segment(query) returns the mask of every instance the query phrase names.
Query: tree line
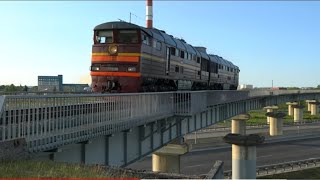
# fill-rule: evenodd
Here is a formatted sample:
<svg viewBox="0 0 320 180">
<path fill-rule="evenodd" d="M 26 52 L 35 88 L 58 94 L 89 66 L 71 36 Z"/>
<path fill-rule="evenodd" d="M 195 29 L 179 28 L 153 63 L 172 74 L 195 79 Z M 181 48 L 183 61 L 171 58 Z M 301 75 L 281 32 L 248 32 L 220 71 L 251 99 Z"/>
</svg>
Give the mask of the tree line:
<svg viewBox="0 0 320 180">
<path fill-rule="evenodd" d="M 16 86 L 13 84 L 9 85 L 0 85 L 0 92 L 21 92 L 36 91 L 37 89 L 37 87 L 34 87 L 30 88 L 25 85 L 24 86 L 20 85 L 21 86 Z"/>
</svg>

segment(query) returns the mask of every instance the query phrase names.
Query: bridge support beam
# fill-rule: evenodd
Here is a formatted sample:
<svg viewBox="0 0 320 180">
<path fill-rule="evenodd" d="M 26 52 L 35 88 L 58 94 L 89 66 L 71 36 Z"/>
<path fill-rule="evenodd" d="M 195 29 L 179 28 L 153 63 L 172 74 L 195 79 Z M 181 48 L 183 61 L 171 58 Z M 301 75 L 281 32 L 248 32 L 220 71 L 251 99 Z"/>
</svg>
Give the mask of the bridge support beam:
<svg viewBox="0 0 320 180">
<path fill-rule="evenodd" d="M 152 171 L 156 172 L 175 173 L 180 173 L 180 155 L 184 154 L 188 152 L 188 146 L 185 144 L 179 145 L 181 144 L 169 144 L 152 154 Z"/>
<path fill-rule="evenodd" d="M 263 108 L 268 112 L 266 113 L 270 112 L 274 112 L 279 109 L 278 106 L 268 106 Z M 270 117 L 267 116 L 267 124 L 270 124 Z"/>
<path fill-rule="evenodd" d="M 304 106 L 300 105 L 295 105 L 291 106 L 294 108 L 294 123 L 299 123 L 303 121 L 303 110 Z"/>
<path fill-rule="evenodd" d="M 310 107 L 311 115 L 317 115 L 318 111 L 318 108 L 319 102 L 313 101 L 311 102 L 310 102 L 307 104 L 311 106 Z"/>
<path fill-rule="evenodd" d="M 285 113 L 281 112 L 269 112 L 265 114 L 267 115 L 266 116 L 270 118 L 270 124 L 269 135 L 271 136 L 275 136 L 282 135 L 283 133 L 283 117 L 287 116 L 286 115 Z"/>
<path fill-rule="evenodd" d="M 246 122 L 249 118 L 250 120 L 250 115 L 248 114 L 241 114 L 232 118 L 231 133 L 235 134 L 239 134 L 244 135 L 246 134 Z"/>
<path fill-rule="evenodd" d="M 296 102 L 288 102 L 286 103 L 288 106 L 288 114 L 289 116 L 293 116 L 294 114 L 294 108 L 291 106 L 298 105 L 298 103 Z"/>
<path fill-rule="evenodd" d="M 252 134 L 247 136 L 238 134 L 228 134 L 223 138 L 226 143 L 232 144 L 232 179 L 256 179 L 256 146 L 259 144 L 263 143 L 264 139 L 264 137 L 257 135 Z"/>
</svg>

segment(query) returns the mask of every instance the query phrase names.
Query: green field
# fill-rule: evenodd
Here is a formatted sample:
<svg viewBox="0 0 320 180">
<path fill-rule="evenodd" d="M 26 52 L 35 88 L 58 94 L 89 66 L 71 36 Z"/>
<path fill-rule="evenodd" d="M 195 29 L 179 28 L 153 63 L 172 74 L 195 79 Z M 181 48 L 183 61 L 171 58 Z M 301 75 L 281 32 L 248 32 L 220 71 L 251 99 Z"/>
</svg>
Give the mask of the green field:
<svg viewBox="0 0 320 180">
<path fill-rule="evenodd" d="M 253 110 L 248 112 L 248 115 L 249 113 L 251 117 L 250 120 L 246 121 L 247 125 L 263 125 L 267 124 L 267 117 L 265 116 L 266 112 L 266 110 L 261 109 L 259 110 Z M 305 106 L 303 116 L 304 121 L 308 122 L 309 121 L 320 120 L 320 114 L 316 115 L 311 115 L 310 112 L 307 111 L 307 106 L 305 102 L 301 101 L 300 104 Z M 277 106 L 280 108 L 276 111 L 287 113 L 285 114 L 288 114 L 288 106 L 285 104 L 281 104 Z M 292 124 L 293 122 L 293 116 L 288 116 L 288 115 L 284 117 L 284 124 Z M 218 125 L 223 126 L 227 126 L 228 128 L 231 124 L 230 120 L 226 121 L 224 121 L 219 123 Z"/>
<path fill-rule="evenodd" d="M 116 178 L 114 177 L 121 178 L 131 177 L 134 175 L 123 172 L 115 172 L 107 169 L 103 166 L 88 166 L 77 164 L 60 163 L 49 161 L 21 161 L 5 162 L 1 161 L 0 164 L 0 178 Z"/>
</svg>

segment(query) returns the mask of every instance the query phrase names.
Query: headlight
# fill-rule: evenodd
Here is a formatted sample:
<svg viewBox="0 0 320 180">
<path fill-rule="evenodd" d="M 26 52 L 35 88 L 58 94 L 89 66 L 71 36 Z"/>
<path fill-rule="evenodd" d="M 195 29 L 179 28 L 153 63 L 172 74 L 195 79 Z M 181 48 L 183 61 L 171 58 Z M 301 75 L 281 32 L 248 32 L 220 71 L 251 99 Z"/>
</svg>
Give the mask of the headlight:
<svg viewBox="0 0 320 180">
<path fill-rule="evenodd" d="M 118 49 L 117 50 L 117 46 L 115 45 L 110 45 L 108 49 L 109 53 L 112 55 L 116 54 Z"/>
<path fill-rule="evenodd" d="M 136 71 L 136 67 L 128 67 L 128 71 L 131 72 L 135 72 Z"/>
<path fill-rule="evenodd" d="M 92 66 L 91 69 L 93 71 L 99 71 L 100 69 L 100 67 L 96 67 Z"/>
</svg>

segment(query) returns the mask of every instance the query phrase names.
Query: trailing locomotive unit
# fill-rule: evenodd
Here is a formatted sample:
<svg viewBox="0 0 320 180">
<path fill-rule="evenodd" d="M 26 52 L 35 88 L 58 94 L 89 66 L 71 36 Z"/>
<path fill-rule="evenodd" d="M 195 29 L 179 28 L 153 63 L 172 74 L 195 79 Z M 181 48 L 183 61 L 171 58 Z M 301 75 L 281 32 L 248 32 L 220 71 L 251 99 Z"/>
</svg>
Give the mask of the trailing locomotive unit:
<svg viewBox="0 0 320 180">
<path fill-rule="evenodd" d="M 91 67 L 92 85 L 93 92 L 137 92 L 183 90 L 225 89 L 235 90 L 238 86 L 239 74 L 239 68 L 223 58 L 216 55 L 206 54 L 206 47 L 195 47 L 187 43 L 182 39 L 175 38 L 156 28 L 145 28 L 131 23 L 123 22 L 108 22 L 94 27 L 94 44 L 92 50 L 92 63 Z"/>
</svg>

